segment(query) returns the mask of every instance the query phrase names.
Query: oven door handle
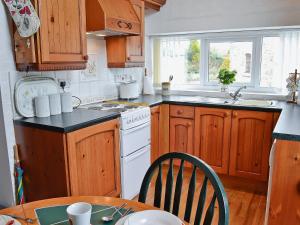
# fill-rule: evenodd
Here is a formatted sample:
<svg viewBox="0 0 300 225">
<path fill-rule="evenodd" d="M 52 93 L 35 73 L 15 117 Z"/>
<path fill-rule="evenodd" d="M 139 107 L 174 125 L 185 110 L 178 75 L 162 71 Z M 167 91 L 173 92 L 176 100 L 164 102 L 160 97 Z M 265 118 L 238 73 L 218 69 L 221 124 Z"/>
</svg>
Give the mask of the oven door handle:
<svg viewBox="0 0 300 225">
<path fill-rule="evenodd" d="M 144 128 L 148 126 L 150 127 L 150 122 L 148 122 L 144 124 L 130 129 L 128 130 L 122 130 L 122 133 L 126 135 L 136 131 Z"/>
<path fill-rule="evenodd" d="M 150 147 L 149 149 L 150 146 L 146 146 L 142 151 L 141 149 L 129 156 L 123 158 L 126 163 L 127 163 L 139 157 L 144 154 L 148 151 L 150 151 Z"/>
</svg>

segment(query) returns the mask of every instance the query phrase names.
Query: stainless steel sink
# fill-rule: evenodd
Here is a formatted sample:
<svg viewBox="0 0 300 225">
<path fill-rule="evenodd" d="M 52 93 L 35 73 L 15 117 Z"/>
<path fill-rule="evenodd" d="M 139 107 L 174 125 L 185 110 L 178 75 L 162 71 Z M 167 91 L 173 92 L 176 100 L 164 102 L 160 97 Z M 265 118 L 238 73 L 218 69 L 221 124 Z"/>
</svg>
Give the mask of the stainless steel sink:
<svg viewBox="0 0 300 225">
<path fill-rule="evenodd" d="M 233 104 L 238 105 L 250 106 L 265 107 L 271 107 L 273 104 L 273 102 L 268 100 L 259 100 L 241 99 L 237 101 Z"/>
</svg>

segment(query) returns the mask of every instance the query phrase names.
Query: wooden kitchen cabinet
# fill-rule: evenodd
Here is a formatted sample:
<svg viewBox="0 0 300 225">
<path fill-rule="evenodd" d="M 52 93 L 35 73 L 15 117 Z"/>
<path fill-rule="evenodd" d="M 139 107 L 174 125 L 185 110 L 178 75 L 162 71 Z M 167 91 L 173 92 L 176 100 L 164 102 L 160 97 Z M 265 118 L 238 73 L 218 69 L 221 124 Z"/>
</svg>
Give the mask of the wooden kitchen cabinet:
<svg viewBox="0 0 300 225">
<path fill-rule="evenodd" d="M 120 193 L 120 160 L 119 137 L 119 125 L 117 120 L 113 120 L 105 123 L 82 129 L 67 134 L 68 159 L 70 175 L 70 186 L 71 194 L 76 196 L 77 195 L 108 196 L 118 196 Z"/>
<path fill-rule="evenodd" d="M 151 162 L 153 162 L 160 156 L 159 151 L 159 145 L 160 133 L 159 129 L 160 125 L 160 106 L 156 106 L 152 108 L 151 109 Z"/>
<path fill-rule="evenodd" d="M 271 147 L 271 136 L 273 128 L 273 113 L 252 111 L 238 111 L 234 110 L 232 115 L 231 142 L 229 175 L 260 180 L 261 181 L 267 181 L 268 177 L 268 171 L 269 155 Z"/>
<path fill-rule="evenodd" d="M 268 225 L 295 224 L 300 224 L 300 156 L 300 142 L 296 141 L 276 140 L 275 146 L 275 150 L 273 154 L 272 169 L 270 184 L 271 186 L 269 195 L 270 199 L 270 207 L 267 211 L 268 217 Z"/>
<path fill-rule="evenodd" d="M 19 125 L 15 125 L 16 142 L 18 146 L 22 166 L 24 170 L 24 179 L 23 179 L 26 202 L 58 197 L 62 197 L 78 195 L 88 195 L 115 196 L 119 196 L 121 183 L 120 180 L 120 159 L 119 136 L 119 120 L 112 120 L 68 133 L 64 133 Z"/>
<path fill-rule="evenodd" d="M 162 6 L 166 3 L 166 0 L 145 0 L 145 7 L 148 9 L 152 9 L 158 11 L 159 11 Z"/>
<path fill-rule="evenodd" d="M 194 125 L 194 121 L 190 119 L 180 118 L 175 118 L 171 117 L 170 120 L 170 152 L 181 152 L 186 153 L 193 154 L 193 141 Z"/>
<path fill-rule="evenodd" d="M 141 28 L 141 34 L 137 36 L 112 37 L 106 37 L 106 43 L 107 55 L 108 67 L 113 68 L 139 67 L 143 67 L 145 62 L 144 51 L 144 1 L 140 0 L 130 0 L 137 15 L 140 20 Z"/>
<path fill-rule="evenodd" d="M 169 152 L 169 105 L 165 104 L 159 106 L 155 106 L 151 108 L 151 162 L 153 162 L 159 157 Z"/>
<path fill-rule="evenodd" d="M 223 174 L 228 174 L 229 160 L 230 141 L 231 121 L 231 110 L 223 109 L 206 108 L 202 107 L 197 107 L 195 110 L 195 127 L 194 138 L 195 142 L 194 153 L 195 155 L 203 160 L 207 163 L 217 172 Z"/>
<path fill-rule="evenodd" d="M 17 69 L 22 71 L 31 70 L 43 71 L 58 70 L 74 70 L 85 69 L 88 58 L 87 53 L 86 33 L 85 2 L 84 0 L 76 0 L 72 1 L 68 0 L 62 0 L 55 2 L 48 0 L 39 0 L 35 1 L 32 1 L 39 15 L 41 21 L 41 25 L 39 31 L 31 37 L 27 38 L 20 37 L 16 31 L 14 36 L 15 42 L 15 53 Z"/>
</svg>

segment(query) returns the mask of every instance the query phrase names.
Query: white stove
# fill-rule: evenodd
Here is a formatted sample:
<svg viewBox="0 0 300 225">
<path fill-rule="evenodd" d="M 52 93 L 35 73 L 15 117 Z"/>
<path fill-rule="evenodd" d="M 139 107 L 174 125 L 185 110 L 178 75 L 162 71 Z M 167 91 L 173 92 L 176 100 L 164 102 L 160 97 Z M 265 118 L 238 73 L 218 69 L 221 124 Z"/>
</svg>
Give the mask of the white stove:
<svg viewBox="0 0 300 225">
<path fill-rule="evenodd" d="M 150 165 L 151 133 L 151 117 L 150 108 L 147 106 L 137 104 L 118 102 L 105 102 L 89 105 L 82 107 L 90 110 L 94 110 L 118 112 L 120 113 L 120 130 L 121 170 L 122 198 L 129 199 L 133 199 L 139 193 L 142 181 Z"/>
</svg>

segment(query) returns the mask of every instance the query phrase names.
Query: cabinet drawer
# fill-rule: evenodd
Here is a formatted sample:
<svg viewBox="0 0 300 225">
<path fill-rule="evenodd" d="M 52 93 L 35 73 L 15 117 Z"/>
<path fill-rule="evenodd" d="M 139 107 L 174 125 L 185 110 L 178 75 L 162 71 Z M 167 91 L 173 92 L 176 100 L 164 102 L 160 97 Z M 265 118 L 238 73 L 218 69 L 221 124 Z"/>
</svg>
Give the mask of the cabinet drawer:
<svg viewBox="0 0 300 225">
<path fill-rule="evenodd" d="M 188 106 L 181 106 L 171 105 L 170 108 L 170 116 L 174 117 L 187 118 L 194 118 L 194 107 Z"/>
</svg>

